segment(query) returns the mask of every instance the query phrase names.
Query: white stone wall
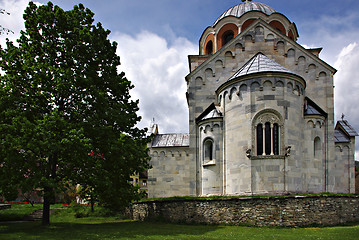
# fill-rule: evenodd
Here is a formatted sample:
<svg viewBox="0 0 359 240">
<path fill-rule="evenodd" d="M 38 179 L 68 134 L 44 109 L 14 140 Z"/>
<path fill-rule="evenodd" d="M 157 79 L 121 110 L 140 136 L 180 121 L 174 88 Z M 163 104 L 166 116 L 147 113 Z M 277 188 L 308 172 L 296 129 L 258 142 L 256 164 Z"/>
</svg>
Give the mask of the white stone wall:
<svg viewBox="0 0 359 240">
<path fill-rule="evenodd" d="M 200 187 L 200 191 L 199 195 L 205 196 L 208 195 L 223 195 L 223 131 L 222 133 L 223 126 L 222 121 L 214 120 L 208 120 L 200 123 L 199 128 L 199 155 L 198 157 L 200 166 L 198 170 L 200 178 L 198 183 Z M 204 159 L 204 148 L 203 143 L 208 138 L 213 140 L 213 159 L 210 161 Z"/>
<path fill-rule="evenodd" d="M 151 158 L 150 165 L 151 163 L 152 168 L 148 170 L 148 198 L 158 197 L 185 196 L 194 195 L 195 189 L 195 176 L 193 164 L 188 147 L 170 147 L 168 148 L 152 148 L 150 152 Z"/>
<path fill-rule="evenodd" d="M 187 85 L 187 96 L 189 111 L 189 122 L 190 146 L 186 148 L 151 149 L 153 169 L 149 170 L 149 197 L 155 197 L 190 195 L 200 195 L 223 194 L 231 195 L 294 192 L 299 193 L 326 192 L 352 192 L 354 188 L 354 149 L 353 141 L 349 146 L 334 145 L 334 111 L 333 78 L 335 70 L 312 53 L 283 35 L 277 33 L 263 21 L 259 20 L 253 25 L 245 30 L 229 43 L 211 56 L 189 56 L 191 73 L 186 77 Z M 247 150 L 252 149 L 251 155 L 255 157 L 255 137 L 253 133 L 253 119 L 261 110 L 275 110 L 283 121 L 279 156 L 273 156 L 266 159 L 256 157 L 247 158 Z M 287 74 L 281 76 L 269 74 L 248 78 L 218 90 L 230 77 L 258 52 L 262 53 L 299 76 Z M 218 129 L 204 133 L 196 122 L 196 118 L 213 103 L 218 104 L 223 114 L 223 121 Z M 220 140 L 216 141 L 216 164 L 203 167 L 201 146 L 204 138 L 209 136 Z M 328 114 L 327 118 L 320 117 L 304 117 L 303 109 L 305 96 L 309 98 Z M 318 155 L 314 155 L 314 142 L 316 138 L 320 139 Z M 291 147 L 290 157 L 285 155 L 287 146 Z M 306 83 L 300 81 L 301 76 Z"/>
</svg>

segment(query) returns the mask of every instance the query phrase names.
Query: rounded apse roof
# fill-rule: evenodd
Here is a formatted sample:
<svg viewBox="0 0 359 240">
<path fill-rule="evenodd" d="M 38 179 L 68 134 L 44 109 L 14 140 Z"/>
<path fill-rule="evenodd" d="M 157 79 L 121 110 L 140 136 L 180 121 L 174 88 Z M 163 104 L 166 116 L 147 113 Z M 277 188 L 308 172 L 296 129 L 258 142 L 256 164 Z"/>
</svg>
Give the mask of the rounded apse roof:
<svg viewBox="0 0 359 240">
<path fill-rule="evenodd" d="M 259 11 L 264 13 L 267 15 L 269 15 L 277 11 L 270 7 L 265 4 L 256 2 L 251 2 L 251 0 L 245 0 L 247 1 L 242 0 L 243 3 L 235 6 L 231 8 L 226 11 L 217 19 L 213 25 L 213 26 L 217 24 L 220 20 L 228 16 L 234 16 L 239 18 L 240 17 L 244 14 L 251 11 Z"/>
</svg>

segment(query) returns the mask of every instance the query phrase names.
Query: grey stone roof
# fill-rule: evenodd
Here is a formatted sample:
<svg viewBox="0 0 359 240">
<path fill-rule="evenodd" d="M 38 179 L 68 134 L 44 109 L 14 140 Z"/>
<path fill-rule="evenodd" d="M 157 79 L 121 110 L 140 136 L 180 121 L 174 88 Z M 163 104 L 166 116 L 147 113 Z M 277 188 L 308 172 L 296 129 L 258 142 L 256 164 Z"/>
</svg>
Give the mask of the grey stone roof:
<svg viewBox="0 0 359 240">
<path fill-rule="evenodd" d="M 334 138 L 335 136 L 335 143 L 345 143 L 350 142 L 350 137 L 354 137 L 359 135 L 358 134 L 352 126 L 346 120 L 342 120 L 337 122 L 335 129 Z"/>
<path fill-rule="evenodd" d="M 231 8 L 226 11 L 217 19 L 213 25 L 213 26 L 217 24 L 220 20 L 228 16 L 240 17 L 246 13 L 252 11 L 259 11 L 264 13 L 267 15 L 269 15 L 277 11 L 270 7 L 265 4 L 256 2 L 244 2 L 244 3 L 237 5 Z"/>
<path fill-rule="evenodd" d="M 259 52 L 246 63 L 227 81 L 229 81 L 238 77 L 250 74 L 262 72 L 281 72 L 293 74 L 297 75 L 266 56 L 262 53 Z"/>
<path fill-rule="evenodd" d="M 222 111 L 221 113 L 220 108 L 213 103 L 197 117 L 196 120 L 197 123 L 204 120 L 209 119 L 218 118 L 222 118 Z"/>
<path fill-rule="evenodd" d="M 350 142 L 350 140 L 348 136 L 341 130 L 337 129 L 336 131 L 335 129 L 334 135 L 335 139 L 335 143 L 345 143 Z"/>
<path fill-rule="evenodd" d="M 161 147 L 188 147 L 189 145 L 189 134 L 156 134 L 152 142 L 152 148 Z"/>
<path fill-rule="evenodd" d="M 347 120 L 342 120 L 337 122 L 336 129 L 340 128 L 339 125 L 340 125 L 347 134 L 347 135 L 351 137 L 358 136 L 359 136 L 359 135 L 351 125 L 349 124 Z"/>
<path fill-rule="evenodd" d="M 212 111 L 202 118 L 202 120 L 209 119 L 213 118 L 222 117 L 222 116 L 221 112 L 217 109 L 217 106 L 216 108 L 212 110 Z"/>
<path fill-rule="evenodd" d="M 314 102 L 311 99 L 307 97 L 305 97 L 304 113 L 305 117 L 307 115 L 320 115 L 326 117 L 327 115 L 327 113 L 322 109 Z"/>
</svg>

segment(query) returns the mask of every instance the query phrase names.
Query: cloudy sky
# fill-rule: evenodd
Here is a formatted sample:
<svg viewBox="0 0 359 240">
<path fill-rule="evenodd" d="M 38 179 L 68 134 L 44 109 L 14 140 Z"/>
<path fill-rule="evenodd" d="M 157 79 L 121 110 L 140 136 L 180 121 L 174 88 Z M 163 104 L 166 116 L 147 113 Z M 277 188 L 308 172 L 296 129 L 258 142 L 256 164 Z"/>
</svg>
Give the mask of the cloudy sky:
<svg viewBox="0 0 359 240">
<path fill-rule="evenodd" d="M 187 55 L 198 54 L 198 41 L 205 28 L 210 25 L 225 11 L 231 7 L 241 3 L 240 0 L 95 0 L 53 0 L 52 2 L 66 10 L 72 9 L 74 5 L 82 3 L 95 13 L 95 21 L 102 23 L 105 28 L 111 30 L 110 40 L 118 42 L 118 53 L 121 58 L 121 69 L 125 72 L 128 79 L 132 81 L 135 87 L 131 94 L 135 98 L 140 100 L 140 114 L 143 118 L 140 127 L 148 127 L 153 117 L 159 125 L 160 133 L 183 133 L 188 132 L 188 114 L 185 96 L 186 86 L 184 78 L 188 73 Z M 298 42 L 308 47 L 324 47 L 320 57 L 338 70 L 335 76 L 335 119 L 340 119 L 341 114 L 345 113 L 345 117 L 359 132 L 359 23 L 359 0 L 297 0 L 293 1 L 283 0 L 260 0 L 296 23 L 300 36 Z M 0 15 L 0 24 L 13 30 L 14 34 L 0 36 L 0 44 L 4 43 L 6 36 L 14 41 L 19 35 L 20 30 L 24 28 L 22 17 L 23 12 L 29 0 L 0 0 L 0 8 L 6 9 L 12 15 Z M 357 141 L 357 159 L 359 159 L 359 137 Z M 37 0 L 42 4 L 47 4 L 46 0 Z"/>
</svg>

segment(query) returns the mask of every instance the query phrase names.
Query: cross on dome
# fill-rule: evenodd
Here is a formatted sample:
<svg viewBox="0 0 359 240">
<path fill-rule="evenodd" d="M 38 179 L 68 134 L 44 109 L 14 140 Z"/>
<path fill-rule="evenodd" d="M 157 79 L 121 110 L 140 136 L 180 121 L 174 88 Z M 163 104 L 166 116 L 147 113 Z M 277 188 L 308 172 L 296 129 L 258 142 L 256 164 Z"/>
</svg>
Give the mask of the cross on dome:
<svg viewBox="0 0 359 240">
<path fill-rule="evenodd" d="M 253 0 L 242 0 L 242 2 L 251 2 Z"/>
</svg>

